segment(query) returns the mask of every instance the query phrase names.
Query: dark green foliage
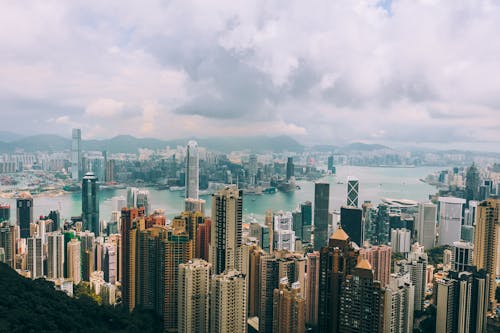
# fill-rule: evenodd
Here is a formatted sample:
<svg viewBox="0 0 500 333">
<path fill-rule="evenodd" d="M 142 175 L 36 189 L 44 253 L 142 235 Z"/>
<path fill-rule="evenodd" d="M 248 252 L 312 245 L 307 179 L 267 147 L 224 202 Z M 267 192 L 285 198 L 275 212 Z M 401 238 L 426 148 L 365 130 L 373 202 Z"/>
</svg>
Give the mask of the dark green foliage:
<svg viewBox="0 0 500 333">
<path fill-rule="evenodd" d="M 449 249 L 451 247 L 444 245 L 446 246 L 443 246 L 435 247 L 426 251 L 426 252 L 428 256 L 428 263 L 436 267 L 438 263 L 439 264 L 443 264 L 443 254 L 445 249 Z"/>
<path fill-rule="evenodd" d="M 161 332 L 161 320 L 150 312 L 142 311 L 137 311 L 131 314 L 118 308 L 106 306 L 100 306 L 90 297 L 83 295 L 78 299 L 68 297 L 65 293 L 55 290 L 52 283 L 41 279 L 33 281 L 22 277 L 5 264 L 0 264 L 0 332 L 94 332 Z"/>
</svg>

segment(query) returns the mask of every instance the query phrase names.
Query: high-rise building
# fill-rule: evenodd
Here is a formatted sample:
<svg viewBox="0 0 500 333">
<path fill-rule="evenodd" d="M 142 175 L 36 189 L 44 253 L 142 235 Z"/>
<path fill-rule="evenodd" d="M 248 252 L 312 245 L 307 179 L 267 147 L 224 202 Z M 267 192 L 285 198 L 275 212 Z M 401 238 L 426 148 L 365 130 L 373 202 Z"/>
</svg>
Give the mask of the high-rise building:
<svg viewBox="0 0 500 333">
<path fill-rule="evenodd" d="M 352 207 L 358 207 L 359 189 L 359 181 L 356 177 L 349 176 L 347 180 L 347 206 Z"/>
<path fill-rule="evenodd" d="M 195 257 L 203 259 L 209 261 L 210 254 L 210 250 L 209 246 L 211 234 L 211 221 L 209 217 L 205 217 L 202 224 L 198 224 L 198 229 L 196 235 Z"/>
<path fill-rule="evenodd" d="M 208 333 L 209 325 L 209 302 L 210 280 L 210 264 L 204 260 L 198 259 L 193 260 L 179 265 L 178 288 L 178 309 L 179 307 L 178 317 L 179 333 Z"/>
<path fill-rule="evenodd" d="M 99 237 L 100 233 L 99 208 L 99 191 L 97 181 L 97 177 L 93 173 L 89 172 L 83 177 L 82 186 L 82 218 L 83 226 L 84 230 L 89 230 Z"/>
<path fill-rule="evenodd" d="M 302 235 L 301 237 L 302 243 L 311 243 L 311 240 L 313 216 L 312 204 L 310 201 L 306 201 L 300 205 L 300 208 L 302 220 Z"/>
<path fill-rule="evenodd" d="M 186 162 L 185 185 L 185 198 L 199 199 L 199 166 L 198 145 L 196 141 L 189 141 L 187 146 L 186 157 Z"/>
<path fill-rule="evenodd" d="M 27 238 L 27 270 L 29 270 L 31 274 L 31 279 L 35 279 L 39 278 L 43 276 L 43 255 L 42 238 Z"/>
<path fill-rule="evenodd" d="M 115 182 L 115 173 L 116 163 L 114 159 L 107 160 L 106 158 L 105 175 L 105 182 L 107 183 L 111 183 Z"/>
<path fill-rule="evenodd" d="M 463 205 L 465 204 L 465 200 L 460 198 L 448 197 L 439 197 L 439 245 L 452 245 L 456 241 L 460 241 L 461 233 L 462 217 Z"/>
<path fill-rule="evenodd" d="M 270 251 L 270 232 L 269 227 L 266 226 L 256 222 L 252 222 L 250 225 L 250 236 L 256 238 L 259 246 L 265 251 L 269 253 Z"/>
<path fill-rule="evenodd" d="M 270 236 L 269 240 L 270 246 L 269 253 L 271 253 L 273 252 L 274 232 L 273 234 L 274 225 L 274 221 L 273 214 L 272 210 L 268 209 L 265 213 L 265 221 L 264 225 L 268 227 L 270 232 L 269 235 Z"/>
<path fill-rule="evenodd" d="M 4 249 L 5 260 L 4 262 L 12 268 L 15 269 L 16 257 L 16 244 L 17 226 L 12 225 L 7 222 L 0 223 L 0 248 Z"/>
<path fill-rule="evenodd" d="M 396 271 L 403 273 L 409 273 L 410 275 L 412 285 L 415 287 L 414 300 L 414 311 L 422 311 L 424 308 L 425 293 L 427 282 L 427 265 L 428 261 L 426 252 L 421 251 L 417 251 L 413 250 L 408 256 L 408 259 L 396 263 Z"/>
<path fill-rule="evenodd" d="M 0 202 L 0 222 L 9 221 L 10 219 L 10 205 L 6 204 L 1 204 Z"/>
<path fill-rule="evenodd" d="M 224 273 L 217 275 L 212 278 L 210 288 L 211 292 L 210 305 L 210 333 L 247 333 L 247 292 L 245 275 L 235 270 L 229 270 Z"/>
<path fill-rule="evenodd" d="M 392 251 L 395 253 L 406 253 L 410 252 L 411 244 L 411 234 L 410 230 L 404 229 L 405 228 L 401 229 L 397 228 L 399 229 L 391 229 L 391 241 Z"/>
<path fill-rule="evenodd" d="M 272 323 L 273 311 L 272 303 L 274 290 L 279 284 L 279 263 L 276 257 L 272 255 L 265 255 L 260 257 L 260 294 L 259 327 L 259 332 L 268 333 L 272 332 L 273 327 Z"/>
<path fill-rule="evenodd" d="M 498 256 L 500 225 L 500 199 L 494 198 L 490 198 L 480 203 L 477 208 L 477 213 L 475 231 L 473 264 L 479 270 L 485 270 L 490 279 L 488 296 L 489 302 L 489 309 L 494 309 L 496 304 L 495 295 L 496 278 L 498 261 Z"/>
<path fill-rule="evenodd" d="M 391 270 L 391 260 L 392 250 L 390 246 L 384 245 L 379 245 L 360 249 L 360 255 L 368 261 L 372 267 L 374 271 L 374 279 L 381 282 L 383 287 L 390 283 L 389 282 Z"/>
<path fill-rule="evenodd" d="M 359 255 L 359 251 L 354 247 L 345 231 L 340 227 L 333 233 L 329 239 L 329 245 L 321 249 L 320 254 L 319 291 L 318 314 L 318 332 L 339 332 L 340 295 L 342 288 L 342 284 L 348 275 L 352 274 L 353 270 L 357 264 Z"/>
<path fill-rule="evenodd" d="M 64 239 L 64 235 L 59 233 L 49 233 L 48 236 L 48 245 L 47 268 L 47 277 L 54 279 L 64 278 L 64 266 L 65 256 Z"/>
<path fill-rule="evenodd" d="M 21 192 L 16 200 L 17 224 L 20 229 L 20 238 L 30 238 L 30 226 L 33 222 L 33 198 L 30 193 L 26 192 Z"/>
<path fill-rule="evenodd" d="M 435 246 L 436 228 L 437 206 L 430 202 L 428 203 L 419 203 L 418 208 L 418 212 L 416 218 L 415 228 L 416 240 L 427 249 L 431 249 Z"/>
<path fill-rule="evenodd" d="M 255 154 L 251 154 L 249 157 L 249 184 L 252 185 L 256 185 L 257 181 L 256 180 L 258 163 L 257 165 L 257 157 Z"/>
<path fill-rule="evenodd" d="M 349 236 L 351 240 L 359 246 L 363 246 L 363 233 L 362 214 L 362 210 L 358 208 L 354 207 L 348 207 L 342 206 L 340 212 L 340 219 L 341 225 L 344 230 Z"/>
<path fill-rule="evenodd" d="M 460 242 L 454 242 L 452 246 L 452 256 L 451 260 L 452 266 L 451 264 L 453 270 L 459 272 L 466 271 L 470 271 L 472 267 L 473 250 L 474 248 L 473 244 L 468 242 L 458 241 Z"/>
<path fill-rule="evenodd" d="M 81 146 L 81 129 L 72 129 L 72 138 L 71 161 L 71 176 L 74 181 L 78 181 L 81 179 L 82 169 Z"/>
<path fill-rule="evenodd" d="M 352 274 L 347 275 L 342 283 L 342 287 L 340 295 L 339 328 L 339 332 L 382 332 L 383 327 L 384 297 L 384 290 L 381 286 L 379 281 L 374 281 L 372 268 L 367 260 L 361 259 L 352 272 Z"/>
<path fill-rule="evenodd" d="M 467 202 L 471 201 L 472 200 L 479 200 L 479 193 L 480 179 L 479 172 L 475 164 L 473 163 L 468 169 L 466 175 L 466 193 L 465 197 Z"/>
<path fill-rule="evenodd" d="M 289 180 L 293 177 L 294 177 L 294 168 L 293 157 L 289 157 L 287 158 L 286 171 L 286 179 Z"/>
<path fill-rule="evenodd" d="M 144 208 L 144 216 L 148 216 L 151 212 L 149 200 L 149 190 L 142 190 L 138 188 L 134 187 L 127 187 L 127 208 Z M 124 207 L 124 206 L 120 207 L 117 207 L 118 210 Z M 116 201 L 120 200 L 119 196 Z"/>
<path fill-rule="evenodd" d="M 103 264 L 104 280 L 109 283 L 114 284 L 116 283 L 118 276 L 118 253 L 117 249 L 116 244 L 110 243 L 105 243 L 103 247 Z"/>
<path fill-rule="evenodd" d="M 288 212 L 279 211 L 274 214 L 274 241 L 273 250 L 287 250 L 293 252 L 295 251 L 295 231 L 293 231 L 293 224 L 292 213 Z"/>
<path fill-rule="evenodd" d="M 327 183 L 315 183 L 315 190 L 314 213 L 314 249 L 319 250 L 323 247 L 327 245 L 328 239 L 329 206 L 330 185 Z"/>
<path fill-rule="evenodd" d="M 164 265 L 164 283 L 165 287 L 164 296 L 164 332 L 177 332 L 178 326 L 178 283 L 178 279 L 179 265 L 187 262 L 193 258 L 193 242 L 190 238 L 184 220 L 180 219 L 173 222 L 168 232 L 167 238 L 164 242 L 164 256 L 165 260 Z"/>
<path fill-rule="evenodd" d="M 248 270 L 247 278 L 248 282 L 248 307 L 247 311 L 248 313 L 248 317 L 254 317 L 258 316 L 260 309 L 260 286 L 261 282 L 260 271 L 260 266 L 261 258 L 267 253 L 264 250 L 257 246 L 252 246 L 249 251 Z"/>
<path fill-rule="evenodd" d="M 403 333 L 413 332 L 414 304 L 414 287 L 411 283 L 409 275 L 400 273 L 398 274 L 391 274 L 389 283 L 385 288 L 384 303 L 384 332 Z"/>
<path fill-rule="evenodd" d="M 214 274 L 219 274 L 227 270 L 238 268 L 240 263 L 240 255 L 242 240 L 242 208 L 243 202 L 242 191 L 238 190 L 237 186 L 231 185 L 220 191 L 216 194 L 212 195 L 212 217 L 210 251 L 210 261 L 212 268 Z"/>
<path fill-rule="evenodd" d="M 72 281 L 75 285 L 80 283 L 81 279 L 81 246 L 80 241 L 73 237 L 67 244 L 67 254 L 66 259 L 67 271 L 67 275 L 68 279 Z"/>
<path fill-rule="evenodd" d="M 318 322 L 318 313 L 319 291 L 320 255 L 318 251 L 316 251 L 307 254 L 307 265 L 306 288 L 305 292 L 306 300 L 306 324 L 314 330 L 317 326 Z"/>
<path fill-rule="evenodd" d="M 305 333 L 305 300 L 301 292 L 300 282 L 292 283 L 290 287 L 287 278 L 283 278 L 279 285 L 279 289 L 274 289 L 273 302 L 273 332 L 280 333 L 287 333 L 291 332 L 296 333 Z"/>
</svg>

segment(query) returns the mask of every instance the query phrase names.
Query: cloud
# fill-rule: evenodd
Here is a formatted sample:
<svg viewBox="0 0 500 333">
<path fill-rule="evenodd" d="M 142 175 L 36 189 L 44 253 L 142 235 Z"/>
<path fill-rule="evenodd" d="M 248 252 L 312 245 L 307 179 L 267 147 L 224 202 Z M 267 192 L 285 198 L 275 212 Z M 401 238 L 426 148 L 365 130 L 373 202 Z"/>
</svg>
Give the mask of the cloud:
<svg viewBox="0 0 500 333">
<path fill-rule="evenodd" d="M 59 119 L 49 130 L 70 133 L 70 127 L 77 123 L 88 137 L 108 136 L 126 133 L 164 138 L 221 135 L 221 131 L 235 135 L 278 133 L 292 135 L 305 142 L 339 144 L 351 141 L 429 143 L 460 147 L 463 142 L 500 142 L 498 111 L 500 107 L 500 63 L 497 59 L 500 49 L 496 34 L 500 29 L 500 2 L 491 0 L 464 1 L 366 0 L 320 0 L 313 3 L 298 0 L 270 2 L 266 1 L 218 0 L 209 4 L 202 0 L 186 1 L 87 1 L 68 2 L 43 2 L 17 1 L 3 4 L 0 18 L 4 27 L 0 33 L 0 111 L 4 119 L 0 129 L 34 132 L 45 119 Z"/>
</svg>

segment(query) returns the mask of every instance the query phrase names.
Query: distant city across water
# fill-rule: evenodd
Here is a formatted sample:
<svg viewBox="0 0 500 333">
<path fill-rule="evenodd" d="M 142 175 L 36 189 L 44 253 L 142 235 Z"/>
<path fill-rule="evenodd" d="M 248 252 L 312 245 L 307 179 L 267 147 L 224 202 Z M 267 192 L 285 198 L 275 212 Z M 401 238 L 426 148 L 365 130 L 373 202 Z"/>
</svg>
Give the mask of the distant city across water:
<svg viewBox="0 0 500 333">
<path fill-rule="evenodd" d="M 444 168 L 442 167 L 390 168 L 380 167 L 337 166 L 337 174 L 327 176 L 317 181 L 330 183 L 330 210 L 336 210 L 346 203 L 347 177 L 353 176 L 359 179 L 359 205 L 368 199 L 376 204 L 383 198 L 409 199 L 419 201 L 427 201 L 430 195 L 438 192 L 435 187 L 419 181 L 428 175 Z M 252 216 L 262 222 L 266 209 L 292 211 L 302 202 L 307 201 L 314 202 L 314 182 L 306 181 L 298 181 L 297 185 L 301 188 L 293 192 L 256 195 L 244 195 L 243 201 L 244 219 Z M 50 210 L 59 209 L 62 219 L 68 219 L 72 216 L 77 216 L 81 214 L 81 192 L 76 192 L 54 197 L 34 197 L 34 216 L 47 215 Z M 164 209 L 169 219 L 177 215 L 184 209 L 184 191 L 158 190 L 154 188 L 147 188 L 150 193 L 149 202 L 152 210 L 159 208 Z M 112 209 L 112 198 L 120 195 L 126 197 L 126 189 L 101 189 L 100 194 L 100 219 L 109 221 Z M 11 204 L 11 217 L 15 221 L 15 199 L 0 199 L 2 201 Z M 210 216 L 211 200 L 211 195 L 200 196 L 206 200 L 206 214 Z"/>
</svg>

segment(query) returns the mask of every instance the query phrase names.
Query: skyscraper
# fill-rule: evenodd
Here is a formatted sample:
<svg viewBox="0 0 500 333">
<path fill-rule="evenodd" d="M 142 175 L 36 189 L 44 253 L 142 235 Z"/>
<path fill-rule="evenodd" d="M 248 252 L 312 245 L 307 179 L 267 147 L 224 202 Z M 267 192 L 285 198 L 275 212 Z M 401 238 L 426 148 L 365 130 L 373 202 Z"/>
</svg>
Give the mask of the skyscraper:
<svg viewBox="0 0 500 333">
<path fill-rule="evenodd" d="M 231 185 L 220 191 L 216 194 L 212 195 L 212 216 L 210 254 L 210 261 L 212 268 L 214 274 L 219 274 L 227 270 L 234 269 L 238 269 L 240 262 L 240 255 L 242 240 L 242 207 L 243 203 L 242 192 L 235 185 Z"/>
<path fill-rule="evenodd" d="M 64 278 L 64 264 L 65 258 L 64 239 L 64 235 L 57 233 L 50 233 L 48 236 L 48 246 L 47 269 L 47 277 L 54 279 Z"/>
<path fill-rule="evenodd" d="M 430 249 L 435 246 L 436 228 L 437 206 L 429 202 L 430 203 L 419 203 L 418 208 L 418 212 L 416 218 L 415 225 L 416 237 L 419 244 L 423 245 L 426 249 Z"/>
<path fill-rule="evenodd" d="M 466 175 L 466 194 L 465 199 L 466 197 L 467 204 L 472 200 L 479 200 L 479 193 L 480 179 L 479 172 L 475 164 L 473 163 L 468 169 Z"/>
<path fill-rule="evenodd" d="M 392 250 L 390 246 L 384 245 L 374 246 L 367 248 L 360 248 L 360 255 L 365 258 L 369 262 L 372 267 L 374 271 L 374 279 L 381 282 L 383 287 L 389 284 L 391 269 L 391 258 Z"/>
<path fill-rule="evenodd" d="M 66 258 L 67 268 L 67 275 L 68 279 L 72 281 L 75 285 L 81 282 L 81 246 L 80 241 L 73 237 L 67 244 L 67 254 Z"/>
<path fill-rule="evenodd" d="M 292 252 L 295 251 L 295 231 L 294 233 L 293 228 L 292 213 L 288 212 L 279 211 L 274 214 L 274 241 L 273 250 L 287 250 Z"/>
<path fill-rule="evenodd" d="M 359 187 L 359 181 L 356 177 L 349 176 L 347 180 L 347 206 L 354 207 L 358 207 Z"/>
<path fill-rule="evenodd" d="M 427 282 L 427 253 L 413 250 L 408 256 L 408 259 L 396 263 L 396 271 L 403 273 L 409 273 L 412 283 L 415 288 L 414 299 L 414 311 L 422 311 L 424 307 L 425 293 Z"/>
<path fill-rule="evenodd" d="M 187 146 L 186 157 L 186 162 L 185 185 L 185 198 L 199 199 L 199 166 L 198 145 L 196 141 L 189 141 Z"/>
<path fill-rule="evenodd" d="M 274 290 L 273 301 L 273 332 L 278 333 L 305 333 L 305 300 L 302 294 L 300 284 L 299 282 L 292 283 L 290 287 L 287 278 L 283 278 L 279 285 L 279 288 Z"/>
<path fill-rule="evenodd" d="M 245 275 L 235 270 L 228 270 L 227 272 L 217 275 L 212 278 L 210 288 L 211 292 L 210 305 L 210 333 L 247 333 L 247 291 Z"/>
<path fill-rule="evenodd" d="M 198 259 L 194 259 L 186 263 L 179 265 L 178 289 L 178 306 L 179 310 L 178 317 L 179 333 L 207 333 L 209 328 L 209 302 L 210 280 L 210 264 L 204 260 Z"/>
<path fill-rule="evenodd" d="M 15 269 L 16 245 L 17 230 L 18 226 L 11 225 L 7 222 L 0 223 L 0 248 L 4 248 L 5 259 L 5 263 L 11 267 L 11 268 Z"/>
<path fill-rule="evenodd" d="M 83 226 L 84 230 L 88 230 L 92 232 L 97 236 L 101 235 L 100 234 L 99 207 L 99 192 L 97 183 L 97 179 L 93 173 L 89 172 L 83 177 L 82 186 L 82 218 Z"/>
<path fill-rule="evenodd" d="M 301 239 L 303 243 L 311 243 L 312 225 L 313 219 L 313 215 L 312 204 L 310 201 L 306 201 L 300 205 L 301 214 L 302 220 L 302 234 Z"/>
<path fill-rule="evenodd" d="M 391 274 L 388 286 L 386 286 L 384 298 L 384 322 L 385 332 L 402 333 L 413 332 L 414 304 L 414 286 L 411 284 L 409 274 L 400 273 L 398 274 Z"/>
<path fill-rule="evenodd" d="M 289 157 L 287 158 L 286 171 L 286 179 L 289 180 L 293 177 L 294 177 L 294 168 L 293 157 Z"/>
<path fill-rule="evenodd" d="M 410 252 L 411 242 L 411 231 L 403 228 L 402 229 L 396 228 L 398 229 L 391 229 L 391 241 L 392 251 L 395 253 L 406 253 Z"/>
<path fill-rule="evenodd" d="M 72 129 L 72 138 L 71 161 L 71 176 L 74 181 L 79 181 L 81 178 L 82 169 L 81 148 L 81 129 Z"/>
<path fill-rule="evenodd" d="M 343 229 L 349 236 L 351 240 L 359 246 L 363 246 L 363 231 L 362 214 L 362 210 L 358 208 L 354 207 L 347 207 L 343 206 L 345 207 L 341 207 L 340 216 L 340 221 Z"/>
<path fill-rule="evenodd" d="M 315 191 L 314 214 L 314 249 L 319 250 L 323 247 L 327 245 L 328 239 L 329 206 L 330 187 L 328 183 L 315 183 Z"/>
<path fill-rule="evenodd" d="M 476 227 L 475 232 L 474 247 L 473 264 L 479 270 L 484 269 L 489 276 L 489 290 L 488 295 L 490 309 L 494 309 L 496 304 L 495 295 L 495 280 L 497 272 L 499 239 L 500 225 L 500 199 L 496 198 L 490 198 L 480 203 L 477 208 Z"/>
<path fill-rule="evenodd" d="M 314 251 L 313 253 L 307 253 L 307 267 L 306 288 L 305 292 L 306 298 L 306 321 L 307 325 L 315 329 L 318 323 L 318 313 L 319 291 L 320 255 L 318 251 Z"/>
<path fill-rule="evenodd" d="M 10 219 L 10 205 L 6 204 L 1 204 L 0 202 L 0 222 L 7 221 L 11 220 Z"/>
<path fill-rule="evenodd" d="M 454 241 L 459 241 L 461 236 L 462 215 L 463 205 L 465 204 L 465 200 L 460 198 L 448 197 L 439 197 L 439 245 L 452 245 Z"/>
<path fill-rule="evenodd" d="M 144 207 L 144 215 L 146 216 L 150 215 L 151 211 L 149 201 L 149 191 L 140 189 L 135 187 L 128 187 L 127 192 L 127 208 L 139 208 Z"/>
<path fill-rule="evenodd" d="M 26 192 L 21 192 L 16 200 L 17 225 L 18 225 L 20 229 L 20 238 L 30 238 L 30 224 L 33 223 L 33 198 L 30 193 Z"/>
<path fill-rule="evenodd" d="M 36 279 L 43 276 L 43 257 L 42 238 L 27 238 L 27 269 L 30 271 L 32 279 Z"/>
<path fill-rule="evenodd" d="M 466 271 L 470 271 L 472 267 L 473 249 L 473 244 L 466 242 L 460 241 L 458 242 L 454 242 L 452 246 L 452 270 L 459 272 Z"/>
<path fill-rule="evenodd" d="M 203 259 L 209 261 L 210 254 L 210 250 L 209 246 L 211 234 L 211 221 L 209 217 L 205 217 L 202 223 L 198 225 L 198 229 L 196 234 L 195 257 Z"/>
</svg>

